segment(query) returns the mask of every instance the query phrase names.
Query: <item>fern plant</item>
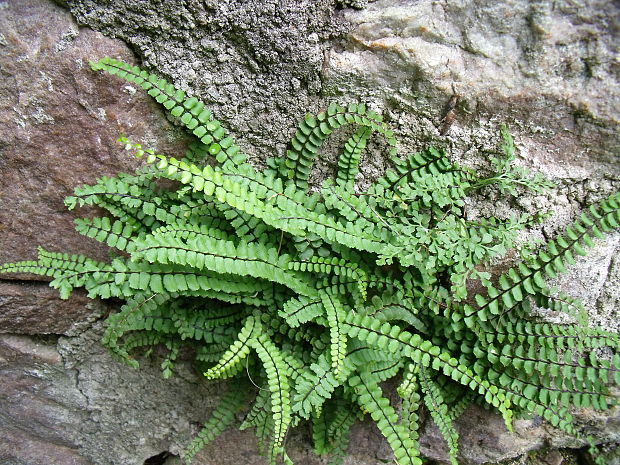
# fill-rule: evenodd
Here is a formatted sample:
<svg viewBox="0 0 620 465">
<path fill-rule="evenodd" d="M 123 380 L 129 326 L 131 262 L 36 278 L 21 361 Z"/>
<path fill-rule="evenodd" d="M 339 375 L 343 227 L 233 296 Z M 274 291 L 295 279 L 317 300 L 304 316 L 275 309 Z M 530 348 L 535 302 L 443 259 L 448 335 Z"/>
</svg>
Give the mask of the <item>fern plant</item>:
<svg viewBox="0 0 620 465">
<path fill-rule="evenodd" d="M 492 160 L 494 172 L 485 177 L 452 162 L 442 150 L 432 148 L 399 159 L 394 135 L 378 114 L 357 103 L 344 107 L 333 104 L 316 116 L 307 115 L 299 125 L 285 157 L 268 159 L 263 170 L 255 169 L 203 102 L 152 74 L 114 59 L 104 58 L 90 65 L 142 87 L 197 138 L 182 158 L 160 155 L 122 137 L 122 143 L 138 157 L 146 156 L 146 164 L 134 173 L 101 178 L 93 185 L 80 186 L 66 201 L 68 208 L 96 204 L 110 215 L 76 220 L 77 231 L 114 249 L 116 257 L 105 263 L 81 256 L 39 250 L 38 260 L 1 265 L 1 273 L 32 273 L 52 277 L 51 285 L 66 299 L 75 288 L 84 287 L 91 298 L 118 298 L 124 301 L 119 312 L 108 317 L 103 342 L 117 358 L 137 368 L 135 353 L 159 344 L 170 352 L 161 365 L 165 377 L 171 376 L 180 347 L 192 348 L 197 368 L 208 379 L 234 379 L 228 392 L 184 454 L 186 462 L 234 421 L 236 412 L 246 409 L 241 429 L 254 428 L 268 463 L 292 463 L 285 449 L 289 429 L 310 421 L 316 454 L 331 456 L 331 464 L 343 463 L 351 424 L 368 414 L 388 441 L 398 465 L 420 465 L 418 410 L 425 406 L 445 437 L 452 463 L 457 463 L 458 435 L 453 423 L 471 402 L 497 410 L 510 430 L 514 415 L 535 414 L 578 438 L 586 439 L 572 420 L 570 407 L 610 408 L 616 401 L 609 389 L 620 382 L 619 336 L 585 325 L 581 303 L 549 288 L 544 280 L 566 270 L 594 239 L 619 227 L 620 197 L 618 193 L 588 208 L 575 223 L 540 250 L 494 279 L 480 267 L 514 247 L 515 235 L 532 221 L 530 217 L 465 219 L 464 199 L 472 192 L 494 184 L 509 196 L 522 187 L 541 191 L 550 184 L 541 177 L 510 167 L 515 148 L 506 128 L 502 128 L 502 154 Z M 337 178 L 311 191 L 308 180 L 311 168 L 326 138 L 344 126 L 353 127 L 338 160 Z M 394 166 L 362 193 L 355 188 L 361 153 L 375 132 L 386 140 Z M 532 304 L 573 315 L 575 324 L 554 324 L 536 320 L 530 313 Z M 400 406 L 391 404 L 381 383 L 398 378 Z M 487 291 L 472 296 L 467 287 L 478 279 Z M 159 179 L 173 180 L 172 187 L 162 188 Z"/>
</svg>

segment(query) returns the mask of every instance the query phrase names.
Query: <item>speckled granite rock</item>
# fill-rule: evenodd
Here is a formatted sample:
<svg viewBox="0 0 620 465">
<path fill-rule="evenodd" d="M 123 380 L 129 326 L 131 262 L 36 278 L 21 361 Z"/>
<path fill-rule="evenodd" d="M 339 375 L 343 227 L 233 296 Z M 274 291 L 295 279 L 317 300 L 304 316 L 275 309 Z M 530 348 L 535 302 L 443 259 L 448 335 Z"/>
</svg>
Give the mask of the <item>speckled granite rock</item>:
<svg viewBox="0 0 620 465">
<path fill-rule="evenodd" d="M 520 151 L 519 163 L 548 174 L 559 186 L 546 196 L 525 196 L 514 202 L 490 194 L 468 207 L 471 214 L 555 209 L 556 216 L 534 236 L 543 237 L 567 223 L 576 210 L 620 187 L 618 47 L 618 6 L 605 1 L 563 2 L 445 2 L 394 0 L 336 2 L 356 9 L 336 9 L 332 0 L 106 1 L 78 0 L 58 1 L 74 14 L 47 0 L 11 0 L 0 8 L 0 262 L 33 257 L 38 244 L 54 250 L 81 252 L 105 259 L 106 250 L 72 232 L 72 214 L 65 211 L 62 200 L 77 184 L 135 166 L 115 142 L 120 132 L 163 150 L 178 150 L 183 133 L 165 120 L 157 106 L 132 87 L 89 71 L 86 60 L 106 55 L 136 61 L 126 42 L 142 61 L 191 93 L 202 95 L 258 165 L 267 156 L 281 154 L 298 118 L 331 102 L 367 101 L 394 126 L 404 153 L 432 143 L 447 146 L 454 158 L 473 166 L 484 165 L 485 154 L 496 149 L 500 121 L 510 125 Z M 106 310 L 76 297 L 67 303 L 55 299 L 40 283 L 0 282 L 0 334 L 0 348 L 0 462 L 10 465 L 43 464 L 138 464 L 166 450 L 178 454 L 210 410 L 222 388 L 197 383 L 188 366 L 180 365 L 180 376 L 163 382 L 156 361 L 145 361 L 140 372 L 116 364 L 99 344 L 100 326 L 91 322 Z M 519 421 L 510 435 L 496 415 L 471 407 L 459 422 L 462 463 L 474 465 L 519 457 L 548 443 L 557 448 L 582 446 L 533 419 Z M 618 329 L 618 235 L 613 235 L 557 283 L 568 292 L 585 296 L 594 320 L 612 329 Z M 200 454 L 196 464 L 264 464 L 256 454 L 252 433 L 230 432 Z M 356 425 L 346 465 L 375 465 L 391 460 L 389 449 L 372 424 Z M 582 411 L 578 421 L 602 441 L 620 441 L 618 410 L 602 415 Z M 425 454 L 440 463 L 448 457 L 433 423 L 426 422 L 421 443 Z M 297 465 L 317 465 L 303 430 L 286 443 Z M 362 167 L 365 182 L 385 169 L 385 154 L 380 143 L 372 143 Z M 455 122 L 446 137 L 440 135 L 441 119 L 453 86 L 461 97 Z M 313 179 L 320 179 L 331 171 L 329 154 L 318 165 Z"/>
</svg>

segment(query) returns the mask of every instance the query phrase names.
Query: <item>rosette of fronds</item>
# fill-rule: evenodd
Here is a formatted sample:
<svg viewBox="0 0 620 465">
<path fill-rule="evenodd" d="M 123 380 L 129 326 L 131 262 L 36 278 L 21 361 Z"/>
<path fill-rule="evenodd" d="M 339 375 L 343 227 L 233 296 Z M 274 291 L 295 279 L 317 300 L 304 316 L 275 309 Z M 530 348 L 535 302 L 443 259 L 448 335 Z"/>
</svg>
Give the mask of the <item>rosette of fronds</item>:
<svg viewBox="0 0 620 465">
<path fill-rule="evenodd" d="M 268 159 L 264 170 L 256 170 L 204 104 L 151 73 L 106 57 L 91 64 L 144 89 L 196 137 L 186 154 L 177 158 L 153 152 L 123 138 L 126 148 L 147 161 L 136 173 L 100 179 L 93 185 L 81 186 L 65 201 L 69 208 L 95 204 L 108 215 L 75 221 L 79 232 L 114 249 L 116 258 L 104 263 L 85 257 L 40 250 L 38 260 L 2 265 L 2 273 L 27 272 L 50 276 L 64 299 L 77 287 L 85 288 L 91 298 L 118 298 L 125 301 L 119 312 L 108 317 L 103 343 L 120 359 L 137 367 L 139 352 L 158 344 L 170 352 L 161 364 L 165 377 L 173 374 L 175 357 L 183 345 L 193 350 L 198 368 L 207 379 L 237 379 L 186 452 L 186 462 L 245 411 L 242 428 L 254 428 L 268 463 L 292 463 L 285 450 L 289 429 L 310 421 L 317 454 L 329 454 L 334 465 L 346 455 L 349 428 L 360 416 L 369 415 L 390 444 L 398 465 L 421 464 L 418 444 L 419 408 L 427 408 L 446 439 L 452 463 L 457 462 L 458 434 L 452 423 L 471 402 L 487 405 L 502 415 L 509 430 L 514 415 L 535 414 L 574 436 L 585 439 L 572 420 L 570 407 L 606 409 L 616 402 L 608 387 L 620 383 L 619 336 L 584 325 L 582 304 L 547 287 L 546 279 L 564 271 L 595 239 L 619 227 L 620 195 L 613 195 L 586 210 L 575 223 L 537 252 L 493 280 L 483 266 L 513 247 L 517 232 L 529 224 L 529 217 L 465 219 L 464 204 L 469 193 L 495 185 L 508 195 L 524 188 L 539 190 L 549 185 L 542 177 L 511 166 L 515 145 L 504 127 L 501 132 L 502 146 L 492 161 L 494 172 L 485 177 L 452 162 L 442 150 L 431 148 L 400 159 L 394 135 L 379 115 L 360 104 L 332 105 L 315 116 L 307 115 L 301 122 L 284 157 Z M 361 155 L 370 137 L 384 138 L 394 166 L 362 193 L 355 186 Z M 337 178 L 311 190 L 308 182 L 310 171 L 327 137 L 339 130 L 350 131 L 337 163 Z M 530 313 L 531 304 L 574 315 L 574 324 L 554 324 L 536 320 Z M 398 379 L 401 407 L 391 404 L 382 381 Z M 480 279 L 484 293 L 468 295 L 468 283 Z"/>
</svg>

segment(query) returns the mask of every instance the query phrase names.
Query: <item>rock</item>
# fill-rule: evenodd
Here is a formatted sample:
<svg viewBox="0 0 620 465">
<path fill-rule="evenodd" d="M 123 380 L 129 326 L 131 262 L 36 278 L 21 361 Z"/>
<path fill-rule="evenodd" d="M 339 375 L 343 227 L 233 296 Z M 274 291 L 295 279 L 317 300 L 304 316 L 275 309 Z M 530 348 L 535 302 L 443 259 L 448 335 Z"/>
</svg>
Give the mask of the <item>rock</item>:
<svg viewBox="0 0 620 465">
<path fill-rule="evenodd" d="M 107 248 L 74 232 L 72 222 L 76 214 L 68 212 L 63 204 L 64 197 L 71 194 L 75 186 L 93 181 L 99 177 L 133 169 L 140 164 L 128 155 L 116 141 L 120 134 L 157 146 L 162 152 L 171 147 L 179 148 L 177 131 L 168 124 L 156 104 L 142 93 L 136 93 L 127 85 L 100 76 L 89 69 L 88 60 L 110 55 L 132 61 L 133 55 L 121 41 L 106 38 L 88 29 L 79 29 L 66 11 L 46 0 L 27 0 L 11 3 L 3 9 L 0 22 L 3 39 L 0 67 L 3 77 L 0 82 L 0 169 L 3 174 L 0 180 L 0 200 L 3 206 L 0 210 L 0 263 L 36 258 L 36 248 L 38 244 L 49 250 L 87 254 L 99 259 L 107 258 Z"/>
<path fill-rule="evenodd" d="M 93 321 L 101 316 L 103 304 L 87 298 L 84 292 L 78 291 L 67 301 L 59 300 L 57 291 L 48 287 L 47 283 L 31 282 L 16 283 L 4 281 L 0 281 L 0 333 L 43 334 L 74 335 L 88 328 Z"/>
<path fill-rule="evenodd" d="M 158 363 L 142 359 L 142 370 L 133 370 L 114 361 L 100 343 L 101 325 L 97 324 L 94 329 L 78 337 L 68 338 L 36 339 L 29 336 L 0 335 L 0 375 L 3 380 L 0 390 L 0 403 L 3 414 L 0 423 L 0 457 L 3 463 L 30 465 L 53 463 L 57 465 L 116 464 L 141 464 L 149 457 L 189 440 L 192 428 L 188 418 L 204 418 L 218 397 L 216 384 L 197 383 L 197 377 L 189 371 L 181 371 L 178 376 L 170 380 L 162 379 Z"/>
<path fill-rule="evenodd" d="M 79 22 L 105 34 L 123 39 L 139 53 L 145 67 L 156 69 L 182 89 L 201 97 L 239 141 L 243 150 L 262 163 L 266 157 L 284 154 L 286 135 L 294 134 L 294 124 L 308 111 L 318 110 L 322 68 L 329 39 L 341 35 L 346 26 L 334 9 L 333 0 L 224 0 L 200 2 L 163 2 L 155 9 L 149 3 L 139 4 L 117 0 L 107 3 L 77 0 L 68 2 L 72 13 Z"/>
<path fill-rule="evenodd" d="M 68 438 L 66 432 L 79 429 L 84 418 L 81 414 L 68 415 L 67 412 L 79 412 L 83 403 L 81 397 L 72 385 L 73 381 L 68 373 L 63 372 L 62 359 L 55 346 L 55 341 L 38 342 L 27 336 L 0 335 L 0 376 L 3 380 L 0 390 L 2 414 L 0 421 L 0 460 L 6 465 L 45 465 L 51 463 L 66 465 L 92 465 L 80 452 L 79 446 Z M 53 392 L 63 392 L 64 405 L 60 405 Z M 47 378 L 56 374 L 53 384 Z"/>
<path fill-rule="evenodd" d="M 531 427 L 531 421 L 519 421 L 515 426 L 516 435 L 508 432 L 502 419 L 492 412 L 476 407 L 471 407 L 461 416 L 456 425 L 459 436 L 459 464 L 470 464 L 494 463 L 525 454 L 544 445 L 544 431 L 541 426 Z M 426 422 L 420 444 L 422 452 L 426 456 L 443 463 L 449 463 L 446 443 L 436 425 L 432 422 Z"/>
<path fill-rule="evenodd" d="M 473 218 L 477 214 L 505 217 L 525 212 L 554 212 L 541 228 L 522 240 L 549 238 L 564 229 L 587 204 L 597 201 L 620 189 L 620 160 L 617 156 L 620 91 L 620 82 L 614 65 L 617 48 L 617 5 L 597 0 L 584 1 L 580 8 L 552 2 L 518 3 L 465 1 L 444 4 L 428 1 L 381 0 L 367 5 L 364 10 L 343 10 L 344 16 L 353 26 L 342 47 L 331 49 L 323 92 L 333 95 L 366 95 L 380 107 L 391 107 L 387 117 L 396 120 L 405 149 L 413 150 L 429 144 L 448 145 L 453 158 L 467 165 L 483 166 L 482 158 L 495 151 L 499 121 L 507 122 L 515 136 L 519 153 L 517 163 L 543 173 L 557 183 L 557 188 L 546 195 L 520 197 L 516 201 L 488 192 L 467 210 Z M 588 255 L 579 271 L 574 270 L 560 278 L 561 289 L 570 295 L 583 296 L 594 324 L 617 331 L 618 296 L 611 290 L 620 277 L 617 265 L 617 235 L 612 235 Z M 453 92 L 460 94 L 456 121 L 445 138 L 439 134 L 445 103 Z"/>
<path fill-rule="evenodd" d="M 540 238 L 558 231 L 585 204 L 620 188 L 617 129 L 620 88 L 616 72 L 617 8 L 613 3 L 591 0 L 578 7 L 558 2 L 478 2 L 471 0 L 441 4 L 427 0 L 340 1 L 338 5 L 364 8 L 335 10 L 332 0 L 242 0 L 142 2 L 78 0 L 58 1 L 75 15 L 48 0 L 27 0 L 5 4 L 0 19 L 0 170 L 0 262 L 34 258 L 37 243 L 51 250 L 83 253 L 106 260 L 107 248 L 73 233 L 73 213 L 66 212 L 62 200 L 76 185 L 137 166 L 115 142 L 121 132 L 161 151 L 179 152 L 183 147 L 182 131 L 167 122 L 158 106 L 132 87 L 88 70 L 87 60 L 107 55 L 138 62 L 125 43 L 135 50 L 145 66 L 165 76 L 191 94 L 202 95 L 258 165 L 269 155 L 283 155 L 297 119 L 332 102 L 364 101 L 382 113 L 399 137 L 403 154 L 432 143 L 447 147 L 452 157 L 472 166 L 485 166 L 485 157 L 497 149 L 499 122 L 509 122 L 520 150 L 518 164 L 543 172 L 557 181 L 559 187 L 547 195 L 509 200 L 490 193 L 472 208 L 472 214 L 556 211 L 556 219 L 535 233 Z M 0 462 L 11 464 L 139 464 L 170 451 L 172 464 L 209 413 L 225 386 L 200 383 L 187 363 L 179 363 L 177 376 L 164 382 L 157 361 L 145 359 L 139 372 L 116 363 L 100 344 L 101 324 L 93 321 L 107 309 L 87 302 L 81 293 L 62 303 L 39 282 L 0 282 L 0 333 L 0 349 Z M 508 433 L 499 416 L 472 406 L 458 422 L 462 465 L 509 460 L 550 443 L 556 448 L 583 445 L 533 419 L 516 421 L 514 433 Z M 558 282 L 566 291 L 586 296 L 593 319 L 617 331 L 618 235 L 600 245 L 575 271 Z M 251 432 L 230 431 L 201 453 L 196 464 L 262 464 Z M 389 449 L 372 424 L 356 425 L 346 465 L 372 465 L 391 460 Z M 580 425 L 602 442 L 620 441 L 618 409 L 607 413 L 577 412 Z M 447 460 L 445 445 L 433 423 L 425 422 L 421 442 L 423 453 L 439 463 Z M 297 465 L 322 463 L 311 454 L 307 430 L 289 437 L 287 446 Z M 386 157 L 380 142 L 373 142 L 363 160 L 363 183 L 383 172 Z M 446 136 L 440 135 L 441 119 L 453 86 L 461 96 L 456 121 Z M 324 156 L 314 171 L 315 181 L 329 174 L 332 157 Z"/>
<path fill-rule="evenodd" d="M 415 82 L 429 89 L 441 89 L 450 94 L 452 85 L 463 97 L 475 101 L 475 111 L 482 104 L 488 112 L 523 113 L 529 107 L 528 120 L 544 119 L 549 124 L 560 127 L 567 122 L 560 120 L 556 110 L 566 111 L 563 105 L 584 109 L 594 120 L 613 122 L 616 117 L 616 103 L 620 94 L 613 59 L 616 48 L 617 29 L 613 18 L 617 12 L 617 6 L 601 0 L 584 1 L 580 7 L 546 1 L 535 3 L 478 2 L 471 0 L 441 4 L 430 1 L 379 0 L 361 11 L 345 10 L 345 18 L 355 26 L 349 35 L 345 50 L 331 54 L 330 70 L 334 75 L 346 74 L 359 81 L 365 78 L 371 80 L 375 92 L 401 91 L 407 84 Z M 498 99 L 512 100 L 512 109 L 497 107 Z M 554 99 L 558 106 L 549 108 L 548 103 Z M 532 112 L 531 104 L 539 102 Z"/>
<path fill-rule="evenodd" d="M 504 463 L 510 459 L 526 456 L 530 453 L 550 445 L 555 448 L 567 448 L 576 449 L 587 446 L 587 444 L 550 427 L 539 417 L 516 419 L 513 425 L 513 432 L 508 432 L 502 418 L 494 413 L 477 406 L 472 406 L 454 423 L 459 435 L 459 465 L 469 465 L 491 463 Z M 620 410 L 616 407 L 611 412 L 599 413 L 586 409 L 573 409 L 576 424 L 585 429 L 603 443 L 615 444 L 620 442 Z M 424 424 L 420 442 L 421 450 L 425 456 L 441 463 L 449 463 L 447 447 L 436 425 L 432 421 Z"/>
<path fill-rule="evenodd" d="M 597 247 L 585 257 L 581 258 L 576 266 L 568 270 L 551 283 L 567 293 L 579 296 L 583 301 L 589 316 L 590 323 L 616 333 L 620 333 L 620 323 L 617 312 L 620 307 L 620 256 L 618 252 L 620 245 L 620 234 L 614 234 L 603 240 L 597 241 Z"/>
</svg>

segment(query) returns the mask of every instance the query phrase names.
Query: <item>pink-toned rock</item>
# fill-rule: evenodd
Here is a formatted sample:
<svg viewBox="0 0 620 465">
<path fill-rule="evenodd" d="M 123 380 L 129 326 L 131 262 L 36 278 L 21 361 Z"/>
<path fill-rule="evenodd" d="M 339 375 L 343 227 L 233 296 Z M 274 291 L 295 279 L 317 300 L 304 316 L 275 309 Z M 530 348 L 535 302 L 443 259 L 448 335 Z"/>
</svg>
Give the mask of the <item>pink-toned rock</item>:
<svg viewBox="0 0 620 465">
<path fill-rule="evenodd" d="M 77 331 L 83 330 L 88 323 L 101 314 L 101 304 L 88 299 L 83 291 L 75 291 L 69 300 L 63 301 L 59 299 L 58 292 L 42 282 L 29 282 L 17 283 L 6 281 L 0 281 L 0 333 L 43 334 L 73 334 Z"/>
<path fill-rule="evenodd" d="M 138 140 L 159 144 L 158 149 L 165 150 L 166 141 L 173 143 L 178 136 L 154 103 L 143 92 L 136 93 L 120 80 L 98 75 L 89 68 L 88 61 L 108 55 L 132 62 L 136 60 L 121 41 L 106 38 L 88 29 L 79 29 L 67 12 L 45 0 L 19 0 L 6 4 L 0 16 L 1 43 L 0 48 L 0 172 L 0 263 L 35 258 L 37 244 L 54 251 L 90 254 L 103 260 L 107 255 L 107 248 L 74 232 L 72 220 L 81 213 L 68 213 L 62 201 L 79 184 L 92 182 L 98 177 L 132 169 L 140 164 L 129 156 L 116 141 L 121 133 Z"/>
</svg>

